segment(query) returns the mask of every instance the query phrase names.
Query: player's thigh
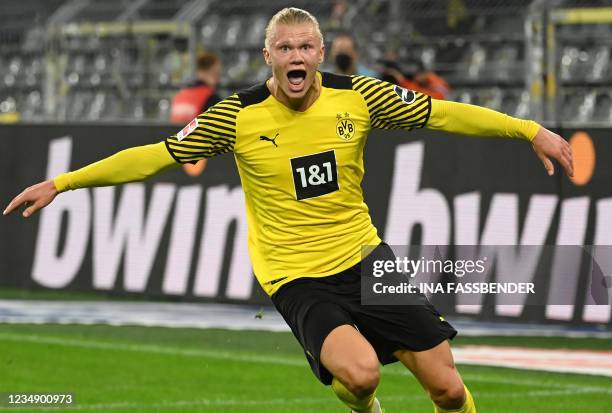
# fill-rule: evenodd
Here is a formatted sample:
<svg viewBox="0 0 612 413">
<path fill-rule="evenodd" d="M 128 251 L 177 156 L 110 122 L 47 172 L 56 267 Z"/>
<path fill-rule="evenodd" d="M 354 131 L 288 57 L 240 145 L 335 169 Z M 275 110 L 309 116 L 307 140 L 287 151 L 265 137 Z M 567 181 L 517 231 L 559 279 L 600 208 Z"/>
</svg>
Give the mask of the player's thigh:
<svg viewBox="0 0 612 413">
<path fill-rule="evenodd" d="M 371 385 L 375 382 L 374 386 L 378 383 L 379 375 L 379 361 L 373 347 L 361 333 L 353 326 L 346 324 L 337 327 L 328 334 L 322 345 L 320 358 L 322 363 L 331 374 L 345 384 L 353 384 L 366 386 Z"/>
<path fill-rule="evenodd" d="M 398 350 L 394 354 L 415 376 L 432 398 L 442 395 L 450 395 L 452 397 L 463 393 L 463 382 L 458 372 L 455 367 L 454 360 L 448 340 L 445 340 L 431 349 L 417 352 L 406 350 Z"/>
</svg>

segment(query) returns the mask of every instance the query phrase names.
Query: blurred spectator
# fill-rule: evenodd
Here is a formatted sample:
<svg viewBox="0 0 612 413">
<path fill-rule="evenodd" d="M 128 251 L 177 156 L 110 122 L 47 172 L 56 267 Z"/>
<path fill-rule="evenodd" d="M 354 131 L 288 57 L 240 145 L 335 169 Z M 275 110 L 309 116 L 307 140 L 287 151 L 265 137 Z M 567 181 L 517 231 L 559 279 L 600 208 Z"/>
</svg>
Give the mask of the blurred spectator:
<svg viewBox="0 0 612 413">
<path fill-rule="evenodd" d="M 346 27 L 346 20 L 348 8 L 348 4 L 347 0 L 335 0 L 333 4 L 332 11 L 331 15 L 327 23 L 326 30 L 337 30 Z"/>
<path fill-rule="evenodd" d="M 360 64 L 359 61 L 359 57 L 358 46 L 354 38 L 349 33 L 338 33 L 331 44 L 329 57 L 331 62 L 334 66 L 334 72 L 339 74 L 348 75 L 360 75 L 373 77 L 377 77 L 377 73 Z"/>
<path fill-rule="evenodd" d="M 381 79 L 398 85 L 404 88 L 424 93 L 436 99 L 446 99 L 450 92 L 450 87 L 445 79 L 431 71 L 426 71 L 422 63 L 417 60 L 411 60 L 402 65 L 398 63 L 394 55 L 387 55 L 387 57 L 379 62 L 383 65 L 380 71 Z"/>
<path fill-rule="evenodd" d="M 184 124 L 192 120 L 212 106 L 221 100 L 216 91 L 216 87 L 219 82 L 222 68 L 221 61 L 217 55 L 210 53 L 204 53 L 197 59 L 197 78 L 195 82 L 181 89 L 173 99 L 171 107 L 171 122 Z M 198 161 L 196 164 L 184 164 L 183 169 L 187 174 L 194 177 L 200 175 L 204 170 L 207 164 L 207 159 Z"/>
<path fill-rule="evenodd" d="M 197 77 L 196 81 L 181 89 L 173 99 L 171 107 L 171 122 L 176 123 L 185 123 L 192 120 L 201 113 L 221 100 L 216 91 L 216 87 L 219 82 L 222 68 L 221 61 L 217 55 L 210 53 L 205 53 L 200 56 L 197 61 Z"/>
</svg>

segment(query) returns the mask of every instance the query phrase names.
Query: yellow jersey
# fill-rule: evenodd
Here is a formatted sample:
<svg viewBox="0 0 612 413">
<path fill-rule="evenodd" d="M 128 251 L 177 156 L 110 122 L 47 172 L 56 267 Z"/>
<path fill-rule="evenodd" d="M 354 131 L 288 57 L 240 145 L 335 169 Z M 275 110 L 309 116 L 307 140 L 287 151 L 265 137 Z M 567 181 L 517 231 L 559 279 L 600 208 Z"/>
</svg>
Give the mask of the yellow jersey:
<svg viewBox="0 0 612 413">
<path fill-rule="evenodd" d="M 227 152 L 234 154 L 245 195 L 249 232 L 248 241 L 250 255 L 256 278 L 270 296 L 284 284 L 299 277 L 322 277 L 337 274 L 361 261 L 361 245 L 377 245 L 380 241 L 363 198 L 361 183 L 364 174 L 363 151 L 370 128 L 409 129 L 424 127 L 431 113 L 431 100 L 428 96 L 375 79 L 362 76 L 350 77 L 318 72 L 318 80 L 322 85 L 320 97 L 304 112 L 293 111 L 278 101 L 263 83 L 228 97 L 199 116 L 181 131 L 165 140 L 168 150 L 178 162 L 185 163 Z"/>
<path fill-rule="evenodd" d="M 431 129 L 476 136 L 496 136 L 533 140 L 541 128 L 536 122 L 519 119 L 488 109 L 466 104 L 438 100 L 379 80 L 362 76 L 349 77 L 318 72 L 317 79 L 322 86 L 320 97 L 304 112 L 293 111 L 275 99 L 264 83 L 233 95 L 217 104 L 196 118 L 178 133 L 156 144 L 130 148 L 80 169 L 56 176 L 53 182 L 59 192 L 86 187 L 113 185 L 144 180 L 179 163 L 191 162 L 233 151 L 245 193 L 251 259 L 258 281 L 270 296 L 283 284 L 300 277 L 322 277 L 339 273 L 361 261 L 361 246 L 378 244 L 380 240 L 370 218 L 361 189 L 363 174 L 363 149 L 370 128 L 409 129 L 426 126 Z"/>
</svg>

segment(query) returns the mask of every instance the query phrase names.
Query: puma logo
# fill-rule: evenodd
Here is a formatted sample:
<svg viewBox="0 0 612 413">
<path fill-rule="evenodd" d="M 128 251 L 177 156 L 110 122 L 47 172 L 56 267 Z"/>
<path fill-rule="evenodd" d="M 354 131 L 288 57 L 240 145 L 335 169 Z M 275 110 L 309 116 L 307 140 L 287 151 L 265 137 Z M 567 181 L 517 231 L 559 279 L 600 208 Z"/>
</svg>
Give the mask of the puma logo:
<svg viewBox="0 0 612 413">
<path fill-rule="evenodd" d="M 275 147 L 279 147 L 278 146 L 275 141 L 277 138 L 279 134 L 277 132 L 275 136 L 273 137 L 275 138 L 271 138 L 264 136 L 260 136 L 260 140 L 263 141 L 269 141 L 273 143 Z"/>
<path fill-rule="evenodd" d="M 288 277 L 284 276 L 286 277 L 281 277 L 273 280 L 269 282 L 271 284 L 269 285 L 273 285 L 286 279 Z"/>
</svg>

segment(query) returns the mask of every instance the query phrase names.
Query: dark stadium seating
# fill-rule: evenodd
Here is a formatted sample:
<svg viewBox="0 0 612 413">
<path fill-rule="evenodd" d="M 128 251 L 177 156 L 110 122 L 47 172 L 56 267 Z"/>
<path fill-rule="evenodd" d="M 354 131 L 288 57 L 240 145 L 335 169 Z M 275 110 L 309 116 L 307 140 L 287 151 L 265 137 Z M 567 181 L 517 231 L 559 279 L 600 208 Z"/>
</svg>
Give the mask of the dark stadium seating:
<svg viewBox="0 0 612 413">
<path fill-rule="evenodd" d="M 66 0 L 13 0 L 4 2 L 0 22 L 0 113 L 18 112 L 23 121 L 62 120 L 113 121 L 120 120 L 144 120 L 167 121 L 171 96 L 194 75 L 194 56 L 200 50 L 211 50 L 220 54 L 224 65 L 221 95 L 267 79 L 269 71 L 260 55 L 268 17 L 287 3 L 279 0 L 260 2 L 241 0 L 116 0 L 94 1 Z M 514 115 L 536 117 L 543 112 L 543 98 L 533 94 L 531 81 L 544 76 L 546 51 L 536 36 L 528 37 L 527 19 L 542 12 L 532 0 L 464 0 L 454 3 L 441 0 L 418 0 L 407 2 L 388 0 L 354 1 L 342 17 L 332 15 L 333 1 L 299 1 L 293 5 L 308 9 L 318 17 L 328 43 L 339 30 L 349 30 L 358 39 L 362 61 L 373 70 L 384 53 L 394 52 L 401 61 L 420 61 L 425 69 L 434 71 L 444 77 L 452 87 L 451 99 L 488 106 Z M 610 56 L 612 24 L 575 24 L 556 26 L 558 99 L 551 118 L 583 122 L 612 122 L 609 106 L 612 87 L 612 66 Z M 553 2 L 559 7 L 606 6 L 606 1 L 568 1 Z M 542 60 L 534 65 L 533 56 Z"/>
</svg>

